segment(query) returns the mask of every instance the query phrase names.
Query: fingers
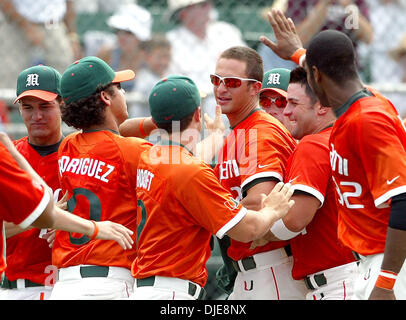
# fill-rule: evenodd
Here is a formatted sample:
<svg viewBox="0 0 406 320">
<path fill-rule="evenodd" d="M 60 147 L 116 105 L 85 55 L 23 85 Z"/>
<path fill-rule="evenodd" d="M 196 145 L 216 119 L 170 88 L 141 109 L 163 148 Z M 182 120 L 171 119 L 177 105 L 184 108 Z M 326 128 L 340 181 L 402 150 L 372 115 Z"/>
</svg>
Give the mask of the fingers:
<svg viewBox="0 0 406 320">
<path fill-rule="evenodd" d="M 272 50 L 275 51 L 277 46 L 276 45 L 275 43 L 268 38 L 264 36 L 261 36 L 260 39 L 261 42 Z"/>
<path fill-rule="evenodd" d="M 222 114 L 221 106 L 217 105 L 216 106 L 216 119 L 221 118 Z"/>
</svg>

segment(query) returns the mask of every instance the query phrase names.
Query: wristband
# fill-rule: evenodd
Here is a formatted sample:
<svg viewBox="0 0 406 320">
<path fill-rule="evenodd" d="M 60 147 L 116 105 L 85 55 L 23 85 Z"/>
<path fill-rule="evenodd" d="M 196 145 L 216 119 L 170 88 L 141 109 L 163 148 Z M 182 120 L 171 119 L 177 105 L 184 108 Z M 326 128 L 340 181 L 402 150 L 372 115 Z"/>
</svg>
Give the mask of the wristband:
<svg viewBox="0 0 406 320">
<path fill-rule="evenodd" d="M 142 137 L 146 137 L 147 135 L 144 130 L 143 128 L 143 124 L 144 124 L 146 118 L 142 118 L 139 125 L 139 131 L 142 136 Z"/>
<path fill-rule="evenodd" d="M 306 55 L 306 49 L 302 48 L 300 48 L 296 50 L 290 58 L 290 60 L 291 60 L 300 66 L 302 66 L 304 60 Z"/>
<path fill-rule="evenodd" d="M 270 229 L 270 230 L 278 239 L 283 240 L 288 240 L 293 238 L 302 232 L 303 231 L 295 232 L 294 232 L 288 229 L 285 225 L 282 219 L 278 219 L 272 226 Z"/>
<path fill-rule="evenodd" d="M 99 231 L 99 229 L 95 221 L 91 220 L 89 220 L 93 223 L 94 227 L 94 231 L 90 239 L 90 240 L 94 240 L 97 236 Z"/>
<path fill-rule="evenodd" d="M 375 286 L 381 288 L 388 290 L 393 290 L 393 288 L 397 278 L 397 273 L 390 271 L 385 270 L 381 270 L 376 281 Z"/>
</svg>

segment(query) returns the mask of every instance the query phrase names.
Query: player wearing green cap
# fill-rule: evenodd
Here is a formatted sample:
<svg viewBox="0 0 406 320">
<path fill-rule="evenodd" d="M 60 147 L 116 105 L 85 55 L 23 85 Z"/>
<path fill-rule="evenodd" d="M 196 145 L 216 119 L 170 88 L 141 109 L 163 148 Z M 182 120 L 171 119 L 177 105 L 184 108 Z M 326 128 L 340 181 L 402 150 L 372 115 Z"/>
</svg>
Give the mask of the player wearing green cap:
<svg viewBox="0 0 406 320">
<path fill-rule="evenodd" d="M 291 195 L 289 185 L 278 184 L 268 197 L 264 197 L 264 208 L 259 211 L 248 210 L 235 200 L 229 192 L 221 186 L 212 169 L 202 161 L 193 156 L 192 152 L 200 136 L 202 122 L 199 91 L 192 80 L 183 76 L 173 75 L 159 81 L 152 90 L 149 97 L 149 104 L 152 118 L 158 128 L 167 133 L 167 138 L 162 134 L 162 140 L 140 156 L 136 188 L 138 204 L 141 209 L 138 213 L 137 242 L 137 256 L 132 266 L 132 274 L 136 278 L 133 299 L 191 300 L 204 298 L 204 287 L 208 277 L 206 263 L 210 256 L 210 240 L 213 233 L 220 238 L 226 235 L 239 241 L 247 242 L 257 238 L 262 234 L 294 204 L 289 200 Z"/>
<path fill-rule="evenodd" d="M 124 92 L 121 88 L 120 82 L 133 79 L 136 75 L 130 70 L 114 72 L 107 63 L 96 57 L 85 57 L 67 68 L 61 77 L 61 93 L 66 104 L 62 106 L 62 119 L 69 125 L 81 130 L 66 137 L 60 146 L 58 155 L 60 179 L 63 192 L 68 192 L 68 210 L 76 215 L 96 221 L 112 220 L 118 222 L 132 230 L 136 231 L 136 222 L 137 200 L 135 192 L 138 161 L 140 153 L 151 145 L 143 139 L 121 137 L 118 132 L 118 127 L 128 116 Z M 53 264 L 59 268 L 59 279 L 52 292 L 51 299 L 128 299 L 134 280 L 130 273 L 131 262 L 135 259 L 136 249 L 125 250 L 111 241 L 101 242 L 82 235 L 58 231 L 53 245 Z"/>
<path fill-rule="evenodd" d="M 14 142 L 17 149 L 27 160 L 33 168 L 44 180 L 53 191 L 55 201 L 60 197 L 60 185 L 58 175 L 57 151 L 62 139 L 60 104 L 62 100 L 60 92 L 60 80 L 61 76 L 58 71 L 51 67 L 40 65 L 23 70 L 18 76 L 16 93 L 17 97 L 14 102 L 19 104 L 19 110 L 27 129 L 28 135 Z M 33 228 L 25 230 L 11 223 L 5 223 L 7 241 L 6 246 L 7 267 L 2 284 L 1 299 L 23 300 L 30 299 L 48 299 L 52 289 L 51 282 L 45 283 L 50 273 L 46 273 L 47 266 L 51 265 L 51 249 L 46 239 L 51 239 L 55 231 Z"/>
</svg>

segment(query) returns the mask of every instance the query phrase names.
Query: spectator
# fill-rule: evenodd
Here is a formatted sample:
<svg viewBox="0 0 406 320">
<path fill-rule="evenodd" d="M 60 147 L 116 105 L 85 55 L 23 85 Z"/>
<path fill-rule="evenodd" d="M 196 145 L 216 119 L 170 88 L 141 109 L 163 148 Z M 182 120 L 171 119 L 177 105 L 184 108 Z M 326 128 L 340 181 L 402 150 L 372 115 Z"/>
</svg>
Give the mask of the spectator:
<svg viewBox="0 0 406 320">
<path fill-rule="evenodd" d="M 400 65 L 400 69 L 402 73 L 402 77 L 401 81 L 406 83 L 406 34 L 403 34 L 403 37 L 401 41 L 398 46 L 389 52 L 390 55 L 393 59 L 398 65 L 398 68 Z"/>
<path fill-rule="evenodd" d="M 371 43 L 373 36 L 373 30 L 369 20 L 369 8 L 366 0 L 289 0 L 287 9 L 285 14 L 292 19 L 296 26 L 299 36 L 305 48 L 313 36 L 322 30 L 331 29 L 341 31 L 350 37 L 356 51 L 360 41 L 367 43 Z M 361 69 L 360 60 L 358 59 L 359 68 Z"/>
<path fill-rule="evenodd" d="M 143 41 L 149 40 L 151 36 L 152 18 L 148 10 L 135 4 L 123 5 L 108 19 L 107 24 L 116 31 L 117 40 L 113 47 L 107 45 L 101 49 L 98 55 L 101 59 L 105 61 L 115 70 L 129 69 L 134 70 L 139 70 L 142 66 L 144 57 L 141 45 Z M 122 86 L 127 92 L 135 90 L 135 80 L 123 82 Z"/>
<path fill-rule="evenodd" d="M 369 3 L 371 14 L 371 20 L 374 30 L 374 38 L 369 48 L 370 64 L 371 82 L 376 83 L 389 83 L 387 82 L 398 83 L 402 81 L 402 71 L 397 62 L 392 59 L 389 52 L 394 49 L 399 44 L 402 39 L 402 32 L 398 31 L 406 29 L 406 22 L 404 18 L 406 10 L 406 1 L 400 0 L 370 0 Z M 393 101 L 396 106 L 397 101 Z M 402 97 L 399 101 L 403 101 Z M 391 95 L 389 98 L 393 98 Z"/>
<path fill-rule="evenodd" d="M 215 118 L 215 109 L 216 103 L 212 93 L 212 88 L 209 75 L 211 70 L 215 69 L 216 60 L 222 51 L 232 46 L 240 45 L 244 45 L 241 32 L 233 25 L 213 19 L 213 15 L 214 9 L 211 1 L 201 0 L 168 0 L 169 18 L 177 23 L 176 27 L 167 33 L 172 49 L 172 56 L 168 74 L 169 73 L 183 74 L 193 79 L 201 92 L 207 95 L 202 104 L 202 108 L 211 118 Z"/>
<path fill-rule="evenodd" d="M 137 76 L 135 82 L 136 91 L 140 93 L 145 100 L 143 103 L 134 103 L 129 111 L 130 117 L 136 117 L 149 116 L 150 114 L 147 104 L 147 102 L 150 92 L 153 87 L 165 74 L 169 66 L 171 54 L 171 47 L 169 41 L 164 36 L 158 35 L 154 35 L 151 40 L 144 43 L 145 59 L 145 65 L 137 72 Z"/>
<path fill-rule="evenodd" d="M 21 70 L 40 63 L 51 65 L 61 73 L 75 58 L 75 56 L 80 54 L 80 46 L 76 32 L 75 21 L 75 13 L 72 0 L 1 0 L 0 5 L 0 41 L 2 48 L 0 55 L 1 61 L 5 62 L 1 70 L 0 77 L 0 88 L 15 88 L 14 82 Z"/>
</svg>

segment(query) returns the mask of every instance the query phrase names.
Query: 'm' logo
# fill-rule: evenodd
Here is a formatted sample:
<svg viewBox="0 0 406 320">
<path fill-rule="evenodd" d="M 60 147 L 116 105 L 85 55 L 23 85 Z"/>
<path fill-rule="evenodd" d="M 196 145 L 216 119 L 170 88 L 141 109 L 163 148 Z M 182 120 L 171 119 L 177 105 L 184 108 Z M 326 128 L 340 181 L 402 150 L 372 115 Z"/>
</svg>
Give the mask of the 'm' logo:
<svg viewBox="0 0 406 320">
<path fill-rule="evenodd" d="M 37 74 L 28 74 L 27 76 L 27 80 L 26 87 L 31 86 L 39 86 L 38 79 L 39 79 L 39 75 Z"/>
<path fill-rule="evenodd" d="M 280 85 L 280 74 L 276 73 L 274 73 L 269 75 L 267 84 L 270 85 L 268 84 L 272 84 L 276 85 L 274 84 Z"/>
<path fill-rule="evenodd" d="M 231 197 L 230 197 L 228 201 L 224 202 L 224 204 L 227 208 L 231 210 L 235 210 L 238 207 L 239 203 L 239 202 Z"/>
</svg>

